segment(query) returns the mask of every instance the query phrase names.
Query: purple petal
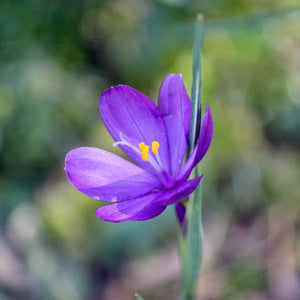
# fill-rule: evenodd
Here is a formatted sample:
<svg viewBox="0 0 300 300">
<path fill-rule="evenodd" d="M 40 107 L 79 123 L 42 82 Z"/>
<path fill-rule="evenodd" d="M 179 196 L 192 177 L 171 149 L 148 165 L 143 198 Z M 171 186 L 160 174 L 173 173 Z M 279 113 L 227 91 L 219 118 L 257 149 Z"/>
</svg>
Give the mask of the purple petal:
<svg viewBox="0 0 300 300">
<path fill-rule="evenodd" d="M 213 134 L 213 122 L 212 115 L 210 109 L 208 105 L 206 105 L 206 111 L 203 117 L 201 129 L 200 136 L 199 140 L 191 155 L 183 166 L 180 172 L 179 176 L 180 180 L 186 180 L 189 176 L 191 172 L 195 165 L 199 163 L 206 153 L 211 143 L 212 138 Z"/>
<path fill-rule="evenodd" d="M 139 143 L 143 142 L 151 147 L 152 141 L 157 141 L 160 146 L 158 152 L 163 166 L 166 171 L 169 171 L 169 154 L 166 129 L 163 119 L 159 110 L 153 102 L 149 98 L 138 91 L 126 85 L 120 85 L 104 91 L 100 99 L 100 112 L 103 122 L 113 138 L 117 142 L 123 139 L 137 149 L 139 149 Z M 125 144 L 118 144 L 126 154 L 127 153 L 137 164 L 153 173 L 157 173 L 157 169 L 153 168 L 148 161 L 142 160 L 140 152 Z M 149 151 L 149 155 L 153 155 L 154 161 L 156 156 Z"/>
<path fill-rule="evenodd" d="M 206 103 L 206 113 L 204 114 L 201 129 L 199 141 L 198 143 L 199 145 L 197 152 L 196 158 L 195 159 L 194 166 L 200 162 L 208 150 L 212 140 L 213 134 L 213 120 L 211 112 L 209 107 Z"/>
<path fill-rule="evenodd" d="M 146 220 L 154 217 L 158 215 L 163 212 L 167 205 L 173 204 L 177 202 L 186 197 L 193 192 L 201 180 L 202 176 L 183 183 L 177 186 L 175 189 L 167 191 L 161 191 L 153 192 L 141 197 L 108 205 L 98 208 L 95 212 L 96 216 L 103 220 L 108 221 L 114 222 L 131 221 L 137 221 Z"/>
<path fill-rule="evenodd" d="M 175 209 L 178 220 L 181 226 L 183 226 L 184 221 L 186 212 L 186 209 L 182 202 L 179 202 L 175 204 Z"/>
<path fill-rule="evenodd" d="M 200 182 L 203 176 L 202 174 L 201 176 L 200 176 L 189 181 L 184 182 L 176 186 L 174 189 L 163 192 L 163 194 L 157 197 L 153 202 L 153 204 L 164 205 L 169 205 L 174 204 L 190 195 L 196 188 Z"/>
<path fill-rule="evenodd" d="M 186 90 L 182 79 L 182 75 L 169 74 L 164 80 L 161 87 L 159 95 L 158 103 L 160 111 L 163 116 L 166 126 L 168 138 L 170 153 L 171 174 L 175 175 L 180 168 L 186 151 L 189 132 L 191 112 L 191 102 Z"/>
<path fill-rule="evenodd" d="M 154 205 L 152 204 L 153 200 L 162 192 L 154 192 L 139 198 L 121 202 L 108 205 L 98 208 L 95 212 L 96 216 L 105 221 L 117 222 L 128 221 L 140 221 L 150 219 L 162 213 L 166 206 Z"/>
<path fill-rule="evenodd" d="M 158 179 L 145 171 L 122 158 L 116 155 L 97 148 L 83 147 L 72 150 L 68 153 L 65 160 L 65 171 L 69 180 L 73 186 L 83 193 L 98 200 L 109 201 L 120 201 L 135 198 L 148 193 L 155 189 L 160 189 L 160 184 Z"/>
</svg>

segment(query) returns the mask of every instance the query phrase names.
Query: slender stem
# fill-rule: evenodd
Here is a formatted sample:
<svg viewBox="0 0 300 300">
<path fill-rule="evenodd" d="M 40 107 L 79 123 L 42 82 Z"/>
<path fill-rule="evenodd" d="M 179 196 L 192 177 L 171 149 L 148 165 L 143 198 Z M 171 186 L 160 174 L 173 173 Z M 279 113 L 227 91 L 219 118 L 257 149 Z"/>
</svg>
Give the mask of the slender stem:
<svg viewBox="0 0 300 300">
<path fill-rule="evenodd" d="M 186 220 L 187 230 L 186 234 L 182 230 L 179 235 L 179 243 L 182 266 L 182 288 L 180 296 L 180 300 L 195 300 L 195 292 L 199 270 L 201 265 L 202 257 L 203 240 L 201 208 L 202 204 L 202 192 L 201 181 L 196 189 L 189 197 L 187 204 Z M 192 108 L 190 136 L 188 155 L 190 155 L 199 138 L 201 125 L 201 92 L 202 88 L 201 55 L 203 40 L 203 16 L 199 15 L 196 21 L 194 46 L 193 51 L 193 76 L 192 95 L 191 100 Z M 191 174 L 191 178 L 195 178 L 201 176 L 200 167 L 198 164 Z"/>
<path fill-rule="evenodd" d="M 185 236 L 180 235 L 179 240 L 180 246 L 180 250 L 182 265 L 182 287 L 181 296 L 180 300 L 194 300 L 196 286 L 202 259 L 203 240 L 202 217 L 201 213 L 202 203 L 202 187 L 200 183 L 194 192 L 189 199 L 188 209 L 187 213 L 188 225 L 187 235 Z M 194 172 L 194 177 L 198 177 L 200 174 L 200 168 L 201 167 L 197 166 Z"/>
</svg>

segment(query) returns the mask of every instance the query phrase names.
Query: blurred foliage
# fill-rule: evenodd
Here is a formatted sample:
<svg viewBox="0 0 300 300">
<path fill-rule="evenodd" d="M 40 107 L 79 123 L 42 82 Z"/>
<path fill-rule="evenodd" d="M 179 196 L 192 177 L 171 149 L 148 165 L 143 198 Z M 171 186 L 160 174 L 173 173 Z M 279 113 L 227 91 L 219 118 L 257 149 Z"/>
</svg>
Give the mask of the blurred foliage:
<svg viewBox="0 0 300 300">
<path fill-rule="evenodd" d="M 171 208 L 154 220 L 138 223 L 111 224 L 102 222 L 94 216 L 93 211 L 101 204 L 77 192 L 66 180 L 63 170 L 64 155 L 71 149 L 83 145 L 99 147 L 123 155 L 119 150 L 111 146 L 113 142 L 100 120 L 97 102 L 102 91 L 112 85 L 122 83 L 130 85 L 156 100 L 161 81 L 169 72 L 182 73 L 189 92 L 191 87 L 191 63 L 194 18 L 198 12 L 204 13 L 206 22 L 203 62 L 203 100 L 208 102 L 213 112 L 215 129 L 212 146 L 203 162 L 204 184 L 204 229 L 206 238 L 204 264 L 199 284 L 199 299 L 276 299 L 295 300 L 300 298 L 299 258 L 300 140 L 300 6 L 298 0 L 270 0 L 266 1 L 226 0 L 199 1 L 193 0 L 91 0 L 57 1 L 35 0 L 12 1 L 2 0 L 0 4 L 0 277 L 0 299 L 133 299 L 136 290 L 146 299 L 175 299 L 179 281 L 178 258 L 172 261 L 171 249 L 176 247 L 175 219 Z"/>
</svg>

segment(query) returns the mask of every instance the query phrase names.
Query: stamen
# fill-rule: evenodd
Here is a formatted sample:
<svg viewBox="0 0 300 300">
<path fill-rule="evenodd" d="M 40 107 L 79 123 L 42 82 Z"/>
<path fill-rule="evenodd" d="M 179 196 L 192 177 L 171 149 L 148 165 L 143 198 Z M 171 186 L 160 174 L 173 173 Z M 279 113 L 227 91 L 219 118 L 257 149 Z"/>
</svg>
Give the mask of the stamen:
<svg viewBox="0 0 300 300">
<path fill-rule="evenodd" d="M 140 155 L 141 155 L 143 160 L 148 161 L 153 167 L 155 169 L 159 172 L 163 169 L 163 166 L 160 159 L 158 152 L 159 144 L 157 141 L 153 141 L 152 144 L 151 151 L 156 154 L 155 157 L 151 155 L 149 157 L 148 155 L 150 148 L 149 146 L 142 142 L 139 144 L 139 148 L 136 147 L 125 139 L 122 132 L 120 132 L 119 137 L 120 137 L 120 141 L 115 142 L 112 147 L 116 147 L 117 145 L 121 145 L 126 146 L 130 148 Z"/>
<path fill-rule="evenodd" d="M 151 151 L 155 154 L 159 153 L 158 152 L 159 147 L 159 143 L 157 141 L 153 141 L 152 144 Z"/>
<path fill-rule="evenodd" d="M 140 144 L 139 142 L 139 147 L 142 152 L 142 159 L 146 161 L 148 161 L 148 154 L 150 147 L 144 143 L 142 141 Z"/>
</svg>

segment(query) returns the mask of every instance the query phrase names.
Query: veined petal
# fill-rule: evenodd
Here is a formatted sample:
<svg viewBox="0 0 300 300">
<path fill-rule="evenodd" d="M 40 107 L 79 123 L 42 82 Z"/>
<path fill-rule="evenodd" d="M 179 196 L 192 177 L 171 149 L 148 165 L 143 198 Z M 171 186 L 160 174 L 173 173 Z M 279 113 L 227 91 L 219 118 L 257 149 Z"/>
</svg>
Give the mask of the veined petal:
<svg viewBox="0 0 300 300">
<path fill-rule="evenodd" d="M 133 149 L 130 145 L 138 149 L 141 142 L 149 146 L 156 140 L 159 144 L 158 154 L 149 153 L 163 169 L 169 171 L 169 153 L 166 129 L 164 121 L 159 110 L 154 103 L 149 98 L 138 91 L 126 85 L 118 85 L 103 92 L 99 105 L 101 117 L 107 129 L 116 142 L 120 142 L 123 138 L 127 143 L 119 143 L 119 145 L 125 153 L 126 153 L 138 164 L 145 169 L 149 170 L 153 173 L 158 173 L 159 167 L 152 166 L 149 161 L 143 160 L 141 153 Z M 159 163 L 155 155 L 159 155 L 161 163 Z"/>
<path fill-rule="evenodd" d="M 158 105 L 165 122 L 168 136 L 170 158 L 171 172 L 174 176 L 180 168 L 186 152 L 190 124 L 191 112 L 191 102 L 184 85 L 181 75 L 169 74 L 164 80 L 161 87 L 158 100 Z"/>
<path fill-rule="evenodd" d="M 206 111 L 203 117 L 201 129 L 200 136 L 199 140 L 191 155 L 183 166 L 181 170 L 180 169 L 179 179 L 184 181 L 188 178 L 191 172 L 195 165 L 197 165 L 204 156 L 206 153 L 210 145 L 212 139 L 213 133 L 213 121 L 211 112 L 209 107 L 206 103 Z"/>
<path fill-rule="evenodd" d="M 201 180 L 202 176 L 201 176 L 191 180 L 183 183 L 179 185 L 175 188 L 171 190 L 167 191 L 161 191 L 153 192 L 141 197 L 108 205 L 98 208 L 95 212 L 96 216 L 105 221 L 117 222 L 128 221 L 138 221 L 150 219 L 162 213 L 166 206 L 176 203 L 191 194 L 195 189 Z"/>
<path fill-rule="evenodd" d="M 73 186 L 86 195 L 94 198 L 98 200 L 109 201 L 121 201 L 135 198 L 148 193 L 155 189 L 160 189 L 160 183 L 156 177 L 146 172 L 142 169 L 138 167 L 118 156 L 100 149 L 88 147 L 83 147 L 72 150 L 66 155 L 65 164 L 65 171 L 69 180 Z"/>
<path fill-rule="evenodd" d="M 170 190 L 164 191 L 162 195 L 158 196 L 153 202 L 153 204 L 164 205 L 169 205 L 174 204 L 181 200 L 185 198 L 192 193 L 200 182 L 203 176 L 203 175 L 200 176 L 195 178 L 189 181 L 186 181 L 176 186 L 174 189 Z"/>
<path fill-rule="evenodd" d="M 117 222 L 128 221 L 140 221 L 150 219 L 158 215 L 163 212 L 166 206 L 152 205 L 152 201 L 162 192 L 155 192 L 149 194 L 142 197 L 108 205 L 98 208 L 95 212 L 96 216 L 105 221 Z"/>
</svg>

